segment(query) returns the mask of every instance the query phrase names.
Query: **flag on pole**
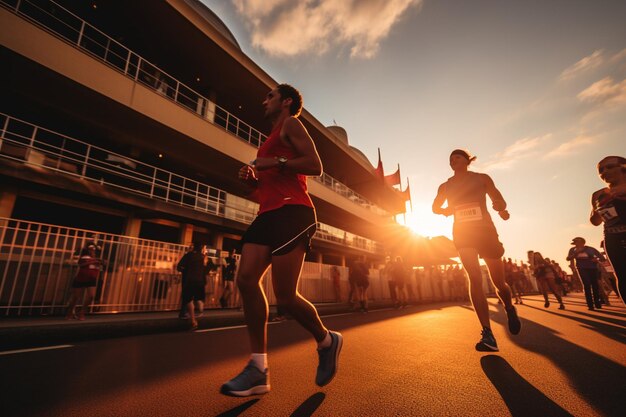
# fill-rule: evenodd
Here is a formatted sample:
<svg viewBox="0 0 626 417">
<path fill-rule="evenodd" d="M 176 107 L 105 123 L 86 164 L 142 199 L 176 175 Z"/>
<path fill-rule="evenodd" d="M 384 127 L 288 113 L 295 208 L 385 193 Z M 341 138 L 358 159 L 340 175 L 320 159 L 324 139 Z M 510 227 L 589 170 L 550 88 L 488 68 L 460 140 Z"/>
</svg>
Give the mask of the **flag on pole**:
<svg viewBox="0 0 626 417">
<path fill-rule="evenodd" d="M 391 185 L 389 186 L 401 185 L 400 168 L 398 163 L 398 167 L 396 172 L 392 174 L 384 176 L 384 180 L 386 184 Z"/>
<path fill-rule="evenodd" d="M 403 191 L 402 192 L 403 195 L 406 202 L 408 200 L 410 204 L 411 210 L 412 212 L 412 203 L 411 199 L 410 186 L 409 179 L 407 176 L 407 186 L 405 190 Z"/>
<path fill-rule="evenodd" d="M 380 148 L 378 148 L 378 161 L 376 171 L 377 176 L 382 180 L 384 181 L 384 173 L 383 164 L 381 159 Z"/>
</svg>

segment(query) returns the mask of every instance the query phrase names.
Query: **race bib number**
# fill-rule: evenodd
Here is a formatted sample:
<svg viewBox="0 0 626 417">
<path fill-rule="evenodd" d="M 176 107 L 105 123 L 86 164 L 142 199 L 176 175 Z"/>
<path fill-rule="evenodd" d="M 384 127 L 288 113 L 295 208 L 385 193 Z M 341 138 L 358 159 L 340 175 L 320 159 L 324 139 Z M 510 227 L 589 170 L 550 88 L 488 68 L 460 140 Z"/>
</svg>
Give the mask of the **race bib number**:
<svg viewBox="0 0 626 417">
<path fill-rule="evenodd" d="M 467 204 L 465 205 L 457 206 L 455 210 L 455 222 L 466 222 L 479 221 L 483 219 L 482 211 L 480 206 L 476 204 Z"/>
<path fill-rule="evenodd" d="M 597 210 L 597 211 L 605 222 L 608 222 L 618 217 L 618 214 L 615 207 L 611 205 L 611 207 L 604 208 Z"/>
</svg>

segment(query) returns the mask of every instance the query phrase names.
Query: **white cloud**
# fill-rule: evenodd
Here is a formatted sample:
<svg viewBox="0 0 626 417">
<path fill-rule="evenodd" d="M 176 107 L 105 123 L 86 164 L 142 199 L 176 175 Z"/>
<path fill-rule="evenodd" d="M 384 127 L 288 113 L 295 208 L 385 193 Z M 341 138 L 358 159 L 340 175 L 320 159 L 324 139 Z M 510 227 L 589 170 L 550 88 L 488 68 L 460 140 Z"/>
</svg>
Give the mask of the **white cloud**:
<svg viewBox="0 0 626 417">
<path fill-rule="evenodd" d="M 626 78 L 620 82 L 616 82 L 610 77 L 605 77 L 605 78 L 594 83 L 586 89 L 579 93 L 576 97 L 581 101 L 602 104 L 617 104 L 617 105 L 626 103 Z"/>
<path fill-rule="evenodd" d="M 238 12 L 246 18 L 251 29 L 252 44 L 275 56 L 292 56 L 304 54 L 323 54 L 332 47 L 350 46 L 350 56 L 361 58 L 371 58 L 377 53 L 381 41 L 388 36 L 391 29 L 407 9 L 420 6 L 424 0 L 303 0 L 299 1 L 281 0 L 232 0 Z"/>
<path fill-rule="evenodd" d="M 548 159 L 562 157 L 569 155 L 586 146 L 590 145 L 594 143 L 594 138 L 590 136 L 584 135 L 580 135 L 566 142 L 562 143 L 557 147 L 545 155 L 545 158 Z"/>
<path fill-rule="evenodd" d="M 537 148 L 552 137 L 551 133 L 542 136 L 522 138 L 507 147 L 502 151 L 493 156 L 489 161 L 482 165 L 482 168 L 487 171 L 510 169 L 521 160 L 528 158 L 536 154 Z"/>
<path fill-rule="evenodd" d="M 600 49 L 595 51 L 590 55 L 583 58 L 571 66 L 566 69 L 560 74 L 559 79 L 565 81 L 573 79 L 586 72 L 596 68 L 603 64 L 605 61 L 604 50 Z"/>
</svg>

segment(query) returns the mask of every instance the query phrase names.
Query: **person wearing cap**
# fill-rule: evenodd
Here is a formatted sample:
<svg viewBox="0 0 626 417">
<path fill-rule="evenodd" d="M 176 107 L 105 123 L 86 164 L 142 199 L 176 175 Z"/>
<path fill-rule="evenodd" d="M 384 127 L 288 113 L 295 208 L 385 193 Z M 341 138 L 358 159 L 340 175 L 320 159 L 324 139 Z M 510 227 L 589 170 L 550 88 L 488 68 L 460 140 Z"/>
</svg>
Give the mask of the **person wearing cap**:
<svg viewBox="0 0 626 417">
<path fill-rule="evenodd" d="M 582 282 L 587 305 L 589 310 L 601 309 L 601 301 L 599 293 L 598 282 L 600 272 L 598 263 L 604 260 L 603 256 L 597 249 L 585 245 L 586 241 L 581 237 L 575 237 L 570 244 L 575 246 L 569 250 L 567 257 L 568 261 L 575 261 L 575 266 Z"/>
<path fill-rule="evenodd" d="M 511 290 L 506 283 L 503 262 L 504 248 L 498 237 L 497 232 L 486 205 L 486 194 L 490 197 L 493 209 L 497 211 L 503 220 L 508 220 L 509 216 L 504 198 L 488 175 L 469 171 L 469 166 L 476 158 L 464 150 L 456 149 L 451 154 L 449 160 L 454 175 L 439 187 L 432 206 L 433 213 L 447 216 L 454 215 L 453 239 L 464 267 L 469 277 L 471 300 L 482 328 L 481 338 L 474 348 L 479 351 L 498 351 L 497 343 L 491 329 L 487 300 L 482 288 L 482 274 L 479 262 L 479 257 L 483 258 L 488 268 L 490 277 L 497 290 L 498 297 L 504 304 L 508 319 L 508 327 L 511 334 L 518 334 L 521 329 L 521 323 L 512 302 Z M 443 206 L 447 200 L 447 207 Z"/>
<path fill-rule="evenodd" d="M 600 177 L 608 186 L 594 192 L 591 199 L 592 209 L 590 216 L 590 222 L 596 226 L 604 223 L 604 247 L 617 279 L 617 284 L 619 295 L 623 302 L 626 291 L 626 158 L 618 156 L 607 156 L 600 161 L 597 166 Z"/>
</svg>

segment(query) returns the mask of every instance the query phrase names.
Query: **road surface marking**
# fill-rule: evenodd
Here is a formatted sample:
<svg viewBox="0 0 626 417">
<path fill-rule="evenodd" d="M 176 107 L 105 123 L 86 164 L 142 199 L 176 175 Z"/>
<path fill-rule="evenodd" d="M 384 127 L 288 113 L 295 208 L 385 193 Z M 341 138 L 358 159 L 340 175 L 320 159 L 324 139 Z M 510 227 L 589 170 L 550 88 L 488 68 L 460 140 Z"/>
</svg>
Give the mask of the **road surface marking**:
<svg viewBox="0 0 626 417">
<path fill-rule="evenodd" d="M 58 349 L 73 347 L 73 345 L 56 345 L 58 346 L 53 346 L 27 349 L 13 350 L 8 351 L 0 352 L 0 355 L 6 355 L 24 353 L 39 351 Z"/>
<path fill-rule="evenodd" d="M 247 326 L 245 325 L 237 325 L 239 326 L 234 326 L 215 328 L 206 329 L 198 330 L 194 331 L 198 333 L 205 332 L 209 332 L 216 331 L 233 329 L 244 328 Z"/>
</svg>

